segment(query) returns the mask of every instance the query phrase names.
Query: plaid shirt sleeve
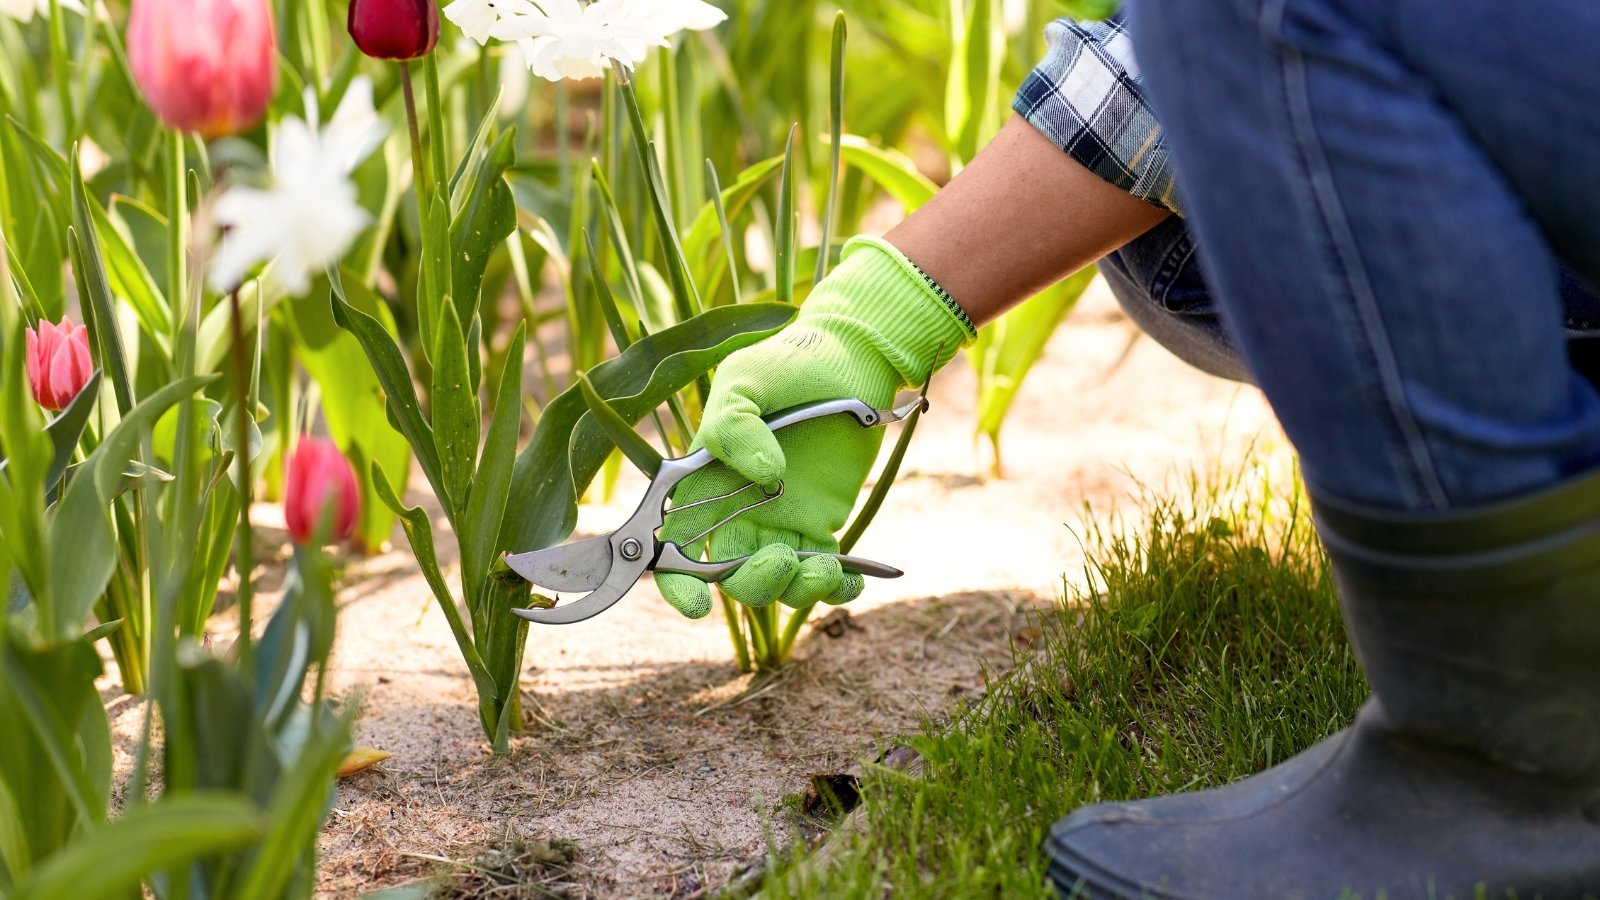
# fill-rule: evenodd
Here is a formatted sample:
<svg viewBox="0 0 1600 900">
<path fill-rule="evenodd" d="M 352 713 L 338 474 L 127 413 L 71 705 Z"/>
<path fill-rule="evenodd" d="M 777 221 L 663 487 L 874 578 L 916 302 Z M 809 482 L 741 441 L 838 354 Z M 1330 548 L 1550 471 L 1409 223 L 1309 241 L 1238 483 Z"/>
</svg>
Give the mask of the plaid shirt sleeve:
<svg viewBox="0 0 1600 900">
<path fill-rule="evenodd" d="M 1121 13 L 1106 21 L 1081 23 L 1065 18 L 1053 21 L 1045 29 L 1050 51 L 1024 81 L 1013 102 L 1013 109 L 1062 149 L 1102 179 L 1154 205 L 1181 213 L 1163 132 L 1141 88 L 1141 75 Z"/>
</svg>

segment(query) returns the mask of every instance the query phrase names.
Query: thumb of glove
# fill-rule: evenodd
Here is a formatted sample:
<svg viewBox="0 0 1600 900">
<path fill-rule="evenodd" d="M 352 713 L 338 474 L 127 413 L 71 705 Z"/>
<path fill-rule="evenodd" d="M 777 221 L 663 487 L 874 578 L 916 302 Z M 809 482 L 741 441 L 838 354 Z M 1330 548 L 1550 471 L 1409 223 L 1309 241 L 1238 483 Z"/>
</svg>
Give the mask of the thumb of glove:
<svg viewBox="0 0 1600 900">
<path fill-rule="evenodd" d="M 734 392 L 724 395 L 708 409 L 698 437 L 701 443 L 711 454 L 748 480 L 764 486 L 771 486 L 781 479 L 786 469 L 786 457 L 775 435 L 761 418 L 759 406 L 748 397 Z"/>
</svg>

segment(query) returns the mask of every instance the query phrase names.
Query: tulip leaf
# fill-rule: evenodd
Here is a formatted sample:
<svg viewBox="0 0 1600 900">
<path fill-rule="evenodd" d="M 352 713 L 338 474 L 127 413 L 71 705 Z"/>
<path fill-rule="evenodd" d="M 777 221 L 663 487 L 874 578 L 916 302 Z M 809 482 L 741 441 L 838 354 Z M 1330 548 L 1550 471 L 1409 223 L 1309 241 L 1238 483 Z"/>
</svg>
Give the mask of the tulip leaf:
<svg viewBox="0 0 1600 900">
<path fill-rule="evenodd" d="M 39 301 L 38 311 L 42 317 L 56 321 L 63 313 L 63 260 L 68 254 L 66 228 L 72 219 L 66 184 L 68 176 L 65 162 L 56 151 L 13 118 L 7 117 L 10 129 L 0 130 L 0 167 L 5 170 L 8 197 L 0 198 L 11 203 L 7 221 L 28 223 L 26 230 L 8 232 L 7 240 L 17 242 L 15 271 L 30 286 L 28 292 Z"/>
<path fill-rule="evenodd" d="M 70 482 L 51 523 L 51 542 L 58 549 L 51 558 L 51 590 L 56 618 L 54 624 L 57 635 L 76 633 L 114 571 L 119 559 L 115 535 L 107 509 L 140 445 L 162 414 L 170 407 L 214 380 L 211 376 L 186 378 L 169 384 L 133 408 L 106 437 L 86 462 L 83 471 Z"/>
<path fill-rule="evenodd" d="M 595 366 L 586 373 L 597 391 L 625 421 L 637 421 L 733 352 L 771 334 L 792 319 L 794 308 L 784 304 L 746 304 L 714 308 L 681 324 L 641 339 L 615 358 Z M 613 450 L 613 444 L 596 423 L 579 422 L 587 410 L 580 387 L 573 386 L 550 402 L 543 411 L 532 439 L 517 459 L 506 508 L 512 513 L 503 530 L 501 549 L 521 551 L 553 546 L 569 536 L 576 522 L 577 500 Z"/>
<path fill-rule="evenodd" d="M 452 251 L 451 292 L 460 322 L 471 322 L 478 305 L 480 288 L 490 256 L 516 228 L 516 203 L 503 175 L 515 161 L 515 129 L 508 129 L 492 145 L 466 184 L 463 202 L 449 229 L 450 245 Z"/>
<path fill-rule="evenodd" d="M 446 306 L 442 311 L 433 369 L 432 414 L 433 435 L 438 448 L 444 483 L 433 485 L 450 513 L 450 521 L 459 529 L 469 526 L 463 521 L 471 490 L 479 439 L 480 415 L 476 395 L 472 388 L 467 360 L 468 346 L 454 307 Z"/>
<path fill-rule="evenodd" d="M 409 370 L 396 342 L 376 319 L 348 304 L 338 272 L 330 272 L 332 310 L 335 321 L 358 339 L 386 397 L 386 409 L 391 423 L 409 442 L 428 481 L 437 488 L 447 483 L 431 427 L 423 416 Z"/>
<path fill-rule="evenodd" d="M 95 198 L 85 195 L 83 199 L 97 233 L 110 285 L 115 296 L 125 298 L 138 317 L 145 330 L 161 345 L 165 345 L 171 330 L 169 308 L 152 276 L 127 239 L 116 228 L 107 212 Z"/>
<path fill-rule="evenodd" d="M 351 710 L 334 723 L 313 721 L 309 736 L 300 748 L 294 765 L 286 768 L 274 786 L 266 810 L 266 830 L 232 896 L 238 900 L 269 900 L 291 894 L 289 879 L 310 874 L 304 871 L 314 857 L 315 842 L 334 789 L 333 774 L 348 745 L 348 718 L 355 710 Z"/>
<path fill-rule="evenodd" d="M 664 458 L 623 419 L 599 393 L 585 373 L 579 373 L 578 379 L 581 392 L 588 408 L 588 416 L 599 426 L 609 440 L 642 472 L 653 479 L 658 472 Z"/>
<path fill-rule="evenodd" d="M 495 554 L 505 518 L 507 496 L 516 459 L 517 442 L 520 430 L 523 362 L 527 325 L 522 322 L 506 348 L 505 361 L 498 385 L 493 412 L 463 524 L 460 545 L 463 575 L 468 579 L 467 594 L 470 602 L 475 602 L 484 579 L 496 563 Z"/>
<path fill-rule="evenodd" d="M 82 304 L 86 324 L 90 330 L 90 336 L 100 349 L 98 354 L 109 377 L 122 415 L 127 415 L 134 405 L 134 396 L 125 349 L 116 313 L 116 306 L 104 264 L 104 259 L 90 210 L 87 189 L 80 175 L 75 175 L 71 180 L 73 211 L 72 241 L 69 247 L 80 297 L 88 300 Z M 75 154 L 73 171 L 78 172 Z"/>
<path fill-rule="evenodd" d="M 261 834 L 262 821 L 254 806 L 245 798 L 232 793 L 206 792 L 165 796 L 156 803 L 132 806 L 115 821 L 101 826 L 33 870 L 11 896 L 16 900 L 35 900 L 69 896 L 83 900 L 123 897 L 138 893 L 143 880 L 155 872 L 187 865 L 192 861 L 245 847 Z"/>
<path fill-rule="evenodd" d="M 399 518 L 421 571 L 444 615 L 476 686 L 480 703 L 480 715 L 487 724 L 491 719 L 483 711 L 497 694 L 497 688 L 481 657 L 440 568 L 432 534 L 432 524 L 425 511 L 418 507 L 406 507 L 395 493 L 382 467 L 374 463 L 371 474 L 377 495 Z"/>
</svg>

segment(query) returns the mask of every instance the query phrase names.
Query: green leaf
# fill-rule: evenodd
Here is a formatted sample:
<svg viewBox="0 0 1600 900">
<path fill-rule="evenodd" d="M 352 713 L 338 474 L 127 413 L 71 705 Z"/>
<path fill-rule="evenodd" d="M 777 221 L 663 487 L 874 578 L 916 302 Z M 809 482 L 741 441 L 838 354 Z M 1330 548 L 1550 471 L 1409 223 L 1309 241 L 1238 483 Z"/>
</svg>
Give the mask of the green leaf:
<svg viewBox="0 0 1600 900">
<path fill-rule="evenodd" d="M 87 190 L 80 176 L 71 179 L 74 220 L 73 239 L 70 248 L 80 295 L 89 301 L 83 305 L 85 319 L 98 350 L 98 355 L 111 381 L 121 415 L 127 415 L 133 407 L 134 395 L 124 346 L 115 310 L 115 302 L 106 273 L 97 235 L 88 205 Z"/>
<path fill-rule="evenodd" d="M 505 171 L 515 163 L 515 129 L 508 129 L 490 148 L 471 180 L 459 211 L 449 227 L 450 245 L 453 251 L 451 273 L 452 295 L 460 323 L 470 322 L 479 303 L 480 286 L 491 254 L 516 229 L 516 203 L 503 177 Z"/>
<path fill-rule="evenodd" d="M 476 585 L 468 590 L 469 599 L 481 590 L 481 579 L 486 577 L 497 561 L 496 552 L 503 527 L 508 490 L 516 457 L 516 446 L 520 431 L 523 359 L 527 328 L 526 323 L 520 323 L 507 348 L 489 429 L 477 470 L 460 540 L 463 571 Z"/>
<path fill-rule="evenodd" d="M 416 311 L 424 356 L 431 360 L 438 340 L 439 318 L 442 305 L 450 300 L 450 291 L 452 284 L 450 227 L 448 202 L 442 193 L 437 193 L 428 201 L 422 226 L 424 251 L 420 263 Z"/>
<path fill-rule="evenodd" d="M 578 378 L 580 389 L 589 411 L 589 415 L 600 427 L 611 441 L 647 476 L 654 478 L 664 458 L 650 444 L 637 434 L 633 427 L 618 414 L 597 391 L 585 373 L 579 373 Z"/>
<path fill-rule="evenodd" d="M 794 136 L 798 128 L 798 124 L 791 126 L 786 142 L 782 170 L 780 176 L 774 238 L 775 250 L 775 283 L 776 299 L 783 303 L 794 303 L 794 293 L 797 213 L 795 201 L 795 181 L 798 176 L 793 164 Z"/>
<path fill-rule="evenodd" d="M 379 498 L 398 515 L 420 569 L 445 617 L 475 684 L 480 700 L 480 708 L 497 696 L 497 688 L 482 660 L 451 593 L 438 562 L 429 517 L 420 507 L 406 507 L 395 493 L 382 468 L 374 464 L 371 476 Z"/>
<path fill-rule="evenodd" d="M 12 896 L 16 900 L 40 900 L 68 896 L 82 900 L 125 897 L 138 892 L 142 881 L 160 871 L 187 865 L 193 861 L 246 846 L 261 833 L 261 820 L 252 804 L 235 794 L 197 793 L 164 798 L 154 804 L 134 806 L 115 821 L 89 833 L 36 869 Z"/>
<path fill-rule="evenodd" d="M 340 326 L 354 335 L 360 343 L 386 397 L 386 406 L 393 425 L 409 442 L 428 481 L 441 496 L 448 496 L 444 487 L 447 483 L 431 427 L 423 417 L 409 370 L 398 346 L 390 335 L 376 319 L 350 305 L 346 300 L 340 278 L 335 271 L 331 279 L 333 317 Z"/>
<path fill-rule="evenodd" d="M 818 245 L 821 250 L 817 255 L 817 261 L 813 283 L 820 281 L 826 275 L 828 264 L 828 253 L 837 203 L 839 184 L 844 82 L 844 57 L 847 29 L 844 13 L 840 11 L 835 15 L 830 52 L 830 161 L 828 191 L 821 223 L 821 235 Z"/>
<path fill-rule="evenodd" d="M 583 229 L 583 234 L 591 276 L 599 306 L 619 351 L 625 351 L 632 342 L 632 338 L 607 282 L 601 266 L 598 253 L 587 229 Z"/>
<path fill-rule="evenodd" d="M 911 159 L 897 150 L 875 146 L 862 137 L 855 135 L 844 135 L 841 139 L 841 154 L 844 161 L 857 169 L 882 187 L 899 202 L 908 214 L 932 198 L 938 189 L 935 184 L 920 173 Z"/>
<path fill-rule="evenodd" d="M 54 604 L 55 634 L 64 635 L 76 632 L 113 573 L 120 557 L 107 509 L 143 439 L 168 408 L 215 380 L 211 377 L 191 377 L 166 386 L 132 409 L 115 427 L 85 463 L 84 471 L 71 481 L 51 524 L 51 542 L 63 551 L 51 555 L 51 590 Z"/>
<path fill-rule="evenodd" d="M 131 244 L 115 226 L 107 212 L 93 197 L 84 195 L 84 200 L 98 236 L 111 288 L 115 295 L 126 299 L 147 332 L 158 341 L 165 342 L 171 330 L 170 312 L 167 304 L 153 278 Z"/>
<path fill-rule="evenodd" d="M 715 308 L 681 324 L 641 339 L 618 357 L 594 367 L 587 374 L 595 388 L 625 421 L 636 421 L 733 352 L 771 334 L 792 319 L 794 308 L 783 304 L 748 304 Z M 508 519 L 502 546 L 518 551 L 550 547 L 567 538 L 575 524 L 578 498 L 613 450 L 613 442 L 592 421 L 580 429 L 580 421 L 587 409 L 579 386 L 564 391 L 544 409 L 531 442 L 517 458 L 507 505 L 518 514 Z"/>
<path fill-rule="evenodd" d="M 1094 277 L 1096 270 L 1091 266 L 1036 295 L 1013 309 L 979 333 L 979 338 L 970 351 L 978 378 L 978 409 L 977 432 L 989 438 L 994 450 L 993 468 L 997 475 L 1001 471 L 1000 432 L 1005 417 L 1028 372 L 1038 359 L 1056 326 L 1072 308 Z"/>
<path fill-rule="evenodd" d="M 235 896 L 238 900 L 270 900 L 287 895 L 290 880 L 315 858 L 316 840 L 334 788 L 334 773 L 348 746 L 348 720 L 341 718 L 336 725 L 315 721 L 310 736 L 301 748 L 294 765 L 287 768 L 276 784 L 266 811 L 267 829 L 248 868 L 243 872 Z"/>
<path fill-rule="evenodd" d="M 467 527 L 463 520 L 472 487 L 481 418 L 475 393 L 471 385 L 466 355 L 470 352 L 454 307 L 450 305 L 442 312 L 433 368 L 432 415 L 433 436 L 438 448 L 445 483 L 440 498 L 450 511 L 451 522 L 458 528 Z"/>
<path fill-rule="evenodd" d="M 702 207 L 684 238 L 685 256 L 699 266 L 706 262 L 722 227 L 720 219 L 732 220 L 738 217 L 770 179 L 777 174 L 783 162 L 783 157 L 775 156 L 749 166 L 740 172 L 733 184 L 721 191 L 720 200 L 723 211 L 720 217 L 715 205 L 708 200 Z M 705 272 L 703 268 L 695 272 Z"/>
</svg>

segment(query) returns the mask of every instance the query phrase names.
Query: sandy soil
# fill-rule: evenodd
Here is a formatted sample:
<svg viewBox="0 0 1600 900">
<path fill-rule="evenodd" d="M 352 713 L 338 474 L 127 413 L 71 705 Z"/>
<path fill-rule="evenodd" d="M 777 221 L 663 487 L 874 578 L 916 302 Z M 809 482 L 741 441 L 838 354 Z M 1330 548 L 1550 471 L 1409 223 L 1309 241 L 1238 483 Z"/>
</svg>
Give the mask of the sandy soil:
<svg viewBox="0 0 1600 900">
<path fill-rule="evenodd" d="M 491 757 L 476 724 L 472 686 L 445 625 L 399 536 L 394 551 L 357 564 L 343 593 L 333 685 L 338 693 L 365 695 L 356 740 L 394 753 L 390 761 L 341 783 L 322 849 L 321 892 L 336 897 L 452 873 L 458 891 L 477 895 L 692 896 L 724 883 L 791 833 L 785 799 L 804 791 L 811 775 L 837 771 L 983 690 L 983 672 L 1008 667 L 1028 610 L 1060 597 L 1062 575 L 1079 572 L 1083 556 L 1073 530 L 1087 509 L 1103 514 L 1139 484 L 1155 484 L 1225 457 L 1274 426 L 1258 393 L 1190 370 L 1145 338 L 1128 347 L 1134 332 L 1099 285 L 1055 336 L 1022 392 L 1004 434 L 1006 478 L 990 479 L 988 451 L 972 442 L 974 376 L 962 360 L 940 375 L 902 476 L 873 528 L 854 552 L 905 568 L 902 580 L 875 583 L 849 609 L 852 629 L 807 629 L 793 665 L 777 678 L 755 684 L 735 669 L 726 628 L 720 620 L 686 621 L 661 602 L 648 580 L 607 614 L 574 626 L 538 629 L 530 636 L 523 685 L 534 724 L 506 758 Z M 615 503 L 585 506 L 578 533 L 606 532 L 626 518 L 642 481 L 625 477 Z M 518 870 L 523 886 L 497 889 L 474 867 Z M 119 735 L 134 736 L 130 703 L 116 721 Z"/>
</svg>

